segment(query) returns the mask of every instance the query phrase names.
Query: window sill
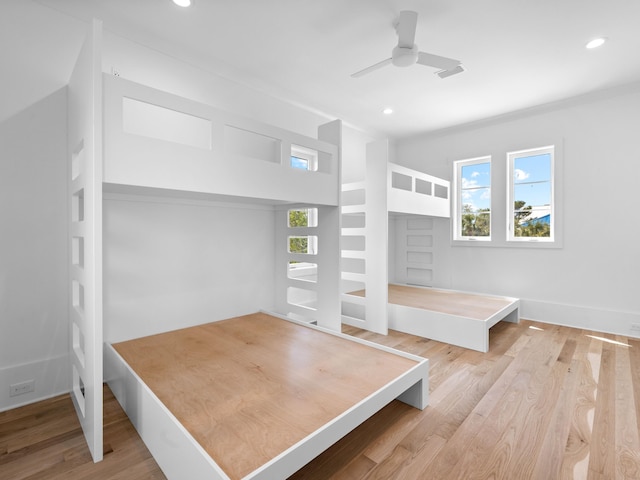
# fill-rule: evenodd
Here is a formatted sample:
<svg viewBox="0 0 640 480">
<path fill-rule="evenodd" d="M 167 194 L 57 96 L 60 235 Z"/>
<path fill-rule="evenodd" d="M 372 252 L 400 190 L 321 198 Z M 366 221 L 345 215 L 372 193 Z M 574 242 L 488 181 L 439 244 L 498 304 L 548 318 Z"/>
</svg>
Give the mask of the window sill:
<svg viewBox="0 0 640 480">
<path fill-rule="evenodd" d="M 493 240 L 489 241 L 471 240 L 451 240 L 451 247 L 478 247 L 501 248 L 513 248 L 536 249 L 562 249 L 563 247 L 562 243 L 556 240 L 552 242 L 548 241 L 525 240 L 517 241 L 507 241 L 505 240 L 501 241 Z"/>
</svg>

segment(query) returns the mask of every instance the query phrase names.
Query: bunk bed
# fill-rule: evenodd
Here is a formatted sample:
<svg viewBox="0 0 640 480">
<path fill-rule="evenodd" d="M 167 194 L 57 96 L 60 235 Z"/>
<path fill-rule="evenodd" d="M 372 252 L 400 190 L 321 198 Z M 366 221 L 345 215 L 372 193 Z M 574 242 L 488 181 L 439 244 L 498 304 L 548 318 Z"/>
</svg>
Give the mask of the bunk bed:
<svg viewBox="0 0 640 480">
<path fill-rule="evenodd" d="M 484 352 L 489 350 L 489 329 L 499 321 L 518 322 L 519 299 L 509 297 L 433 288 L 433 219 L 450 217 L 450 185 L 448 181 L 390 162 L 390 149 L 387 140 L 368 144 L 365 181 L 343 184 L 342 228 L 343 244 L 342 288 L 342 318 L 345 323 L 386 335 L 388 328 Z"/>
<path fill-rule="evenodd" d="M 483 352 L 489 351 L 489 329 L 500 321 L 517 322 L 519 300 L 511 297 L 488 295 L 444 289 L 411 285 L 388 284 L 388 327 L 391 329 Z M 354 296 L 365 297 L 365 290 L 350 292 Z"/>
<path fill-rule="evenodd" d="M 94 21 L 69 82 L 69 165 L 71 328 L 72 398 L 94 461 L 102 460 L 102 384 L 106 381 L 166 476 L 171 479 L 267 479 L 287 477 L 395 398 L 423 410 L 428 402 L 428 360 L 340 334 L 339 279 L 339 163 L 341 122 L 337 121 L 319 127 L 317 139 L 243 118 L 172 94 L 101 73 L 101 22 Z M 214 322 L 181 328 L 179 321 L 159 332 L 151 325 L 137 325 L 134 315 L 115 327 L 103 312 L 103 282 L 108 288 L 110 277 L 102 272 L 103 254 L 103 195 L 134 195 L 194 199 L 215 198 L 217 202 L 254 202 L 273 209 L 276 226 L 275 310 L 255 312 L 225 319 L 214 317 Z M 317 209 L 318 223 L 302 228 L 323 246 L 313 256 L 318 271 L 313 280 L 291 276 L 287 265 L 308 256 L 288 250 L 289 237 L 301 234 L 286 223 L 290 207 Z M 308 291 L 314 298 L 312 304 L 297 304 L 289 294 L 292 288 Z M 292 156 L 307 161 L 304 171 L 291 164 Z"/>
</svg>

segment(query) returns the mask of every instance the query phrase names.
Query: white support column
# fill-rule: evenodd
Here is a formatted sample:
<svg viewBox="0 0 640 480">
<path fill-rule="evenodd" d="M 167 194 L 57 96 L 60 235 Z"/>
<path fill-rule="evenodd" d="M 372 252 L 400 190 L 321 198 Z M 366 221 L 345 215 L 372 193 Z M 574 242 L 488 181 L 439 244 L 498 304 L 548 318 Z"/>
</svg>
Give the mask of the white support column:
<svg viewBox="0 0 640 480">
<path fill-rule="evenodd" d="M 277 207 L 275 214 L 276 223 L 275 234 L 276 253 L 275 292 L 275 308 L 278 313 L 306 322 L 314 322 L 323 327 L 336 331 L 341 329 L 339 285 L 340 286 L 340 217 L 337 194 L 332 204 L 293 204 Z M 330 158 L 323 158 L 324 153 L 318 151 L 320 166 L 332 165 L 337 171 L 325 172 L 339 177 L 341 133 L 341 121 L 335 121 L 318 127 L 318 139 L 337 146 L 337 158 L 335 162 Z M 289 236 L 294 237 L 309 237 L 310 252 L 306 254 L 289 252 Z M 289 226 L 289 210 L 308 210 L 308 226 Z M 300 269 L 290 267 L 290 261 L 299 262 Z M 317 223 L 311 219 L 317 219 Z"/>
<path fill-rule="evenodd" d="M 389 144 L 387 140 L 382 140 L 367 144 L 366 159 L 366 174 L 365 178 L 366 190 L 365 208 L 366 226 L 365 266 L 366 270 L 365 283 L 366 296 L 365 301 L 365 328 L 374 332 L 387 335 L 388 331 L 388 222 L 387 199 L 387 167 L 389 155 Z"/>
<path fill-rule="evenodd" d="M 318 212 L 319 216 L 318 229 L 319 233 L 318 266 L 318 300 L 317 325 L 339 332 L 341 328 L 340 295 L 340 279 L 341 275 L 340 262 L 341 255 L 340 242 L 340 209 L 339 200 L 335 205 L 320 207 Z M 338 158 L 336 163 L 338 184 L 341 185 L 341 166 L 342 124 L 340 119 L 323 125 L 318 128 L 318 139 L 338 146 Z"/>
<path fill-rule="evenodd" d="M 68 86 L 68 150 L 70 157 L 69 201 L 71 214 L 70 225 L 70 278 L 71 288 L 70 311 L 70 348 L 72 388 L 71 395 L 94 462 L 102 461 L 103 455 L 103 432 L 102 279 L 102 86 L 101 60 L 102 23 L 94 20 L 78 58 Z"/>
</svg>

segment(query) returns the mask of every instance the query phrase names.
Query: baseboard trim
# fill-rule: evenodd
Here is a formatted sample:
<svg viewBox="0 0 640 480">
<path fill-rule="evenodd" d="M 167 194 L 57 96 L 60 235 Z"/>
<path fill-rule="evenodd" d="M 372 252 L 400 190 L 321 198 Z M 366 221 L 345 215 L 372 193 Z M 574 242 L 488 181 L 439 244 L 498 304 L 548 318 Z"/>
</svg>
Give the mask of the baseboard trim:
<svg viewBox="0 0 640 480">
<path fill-rule="evenodd" d="M 520 299 L 520 317 L 545 323 L 566 326 L 575 328 L 631 337 L 640 338 L 640 332 L 631 329 L 632 324 L 640 324 L 640 313 L 626 312 L 588 307 L 545 302 L 528 299 Z"/>
<path fill-rule="evenodd" d="M 70 392 L 70 371 L 68 354 L 24 364 L 0 368 L 0 412 L 12 409 Z M 10 386 L 29 380 L 35 380 L 35 391 L 12 397 L 10 395 Z"/>
</svg>

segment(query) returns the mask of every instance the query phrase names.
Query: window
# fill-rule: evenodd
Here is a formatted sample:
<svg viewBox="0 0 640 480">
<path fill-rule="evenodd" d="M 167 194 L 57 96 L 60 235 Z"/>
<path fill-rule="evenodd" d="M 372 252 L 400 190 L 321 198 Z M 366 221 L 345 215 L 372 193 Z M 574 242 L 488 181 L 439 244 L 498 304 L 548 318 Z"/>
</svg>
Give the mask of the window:
<svg viewBox="0 0 640 480">
<path fill-rule="evenodd" d="M 294 168 L 298 169 L 307 170 L 309 169 L 309 161 L 306 159 L 291 155 L 291 167 Z"/>
<path fill-rule="evenodd" d="M 318 217 L 317 208 L 304 208 L 300 209 L 292 209 L 288 211 L 288 224 L 289 228 L 313 227 L 317 227 L 318 223 Z"/>
<path fill-rule="evenodd" d="M 318 171 L 318 151 L 308 148 L 296 145 L 291 145 L 290 165 L 292 168 L 310 171 Z"/>
<path fill-rule="evenodd" d="M 462 160 L 454 162 L 454 186 L 455 190 L 454 209 L 454 240 L 474 240 L 487 241 L 491 240 L 491 157 L 481 157 L 472 159 Z"/>
<path fill-rule="evenodd" d="M 303 208 L 301 209 L 292 209 L 288 211 L 288 227 L 291 229 L 299 229 L 302 233 L 288 236 L 288 252 L 295 254 L 317 255 L 317 249 L 318 239 L 316 235 L 306 235 L 303 229 L 317 227 L 318 223 L 318 208 Z M 300 268 L 305 266 L 308 262 L 300 262 L 292 259 L 289 263 L 291 268 Z"/>
<path fill-rule="evenodd" d="M 554 146 L 538 148 L 507 153 L 508 167 L 508 176 L 507 213 L 508 230 L 507 235 L 508 241 L 533 241 L 554 242 L 555 219 L 554 212 Z"/>
</svg>

